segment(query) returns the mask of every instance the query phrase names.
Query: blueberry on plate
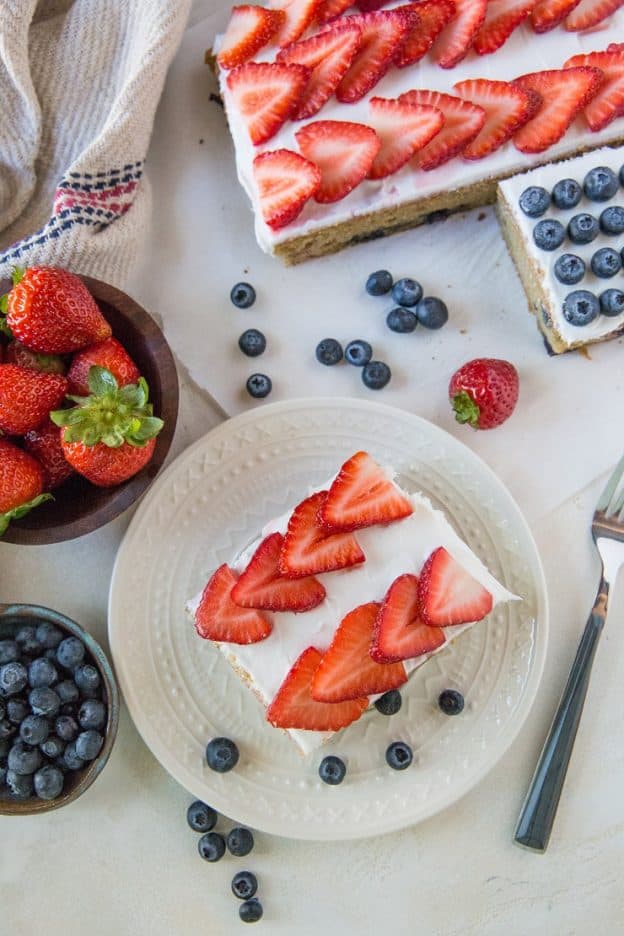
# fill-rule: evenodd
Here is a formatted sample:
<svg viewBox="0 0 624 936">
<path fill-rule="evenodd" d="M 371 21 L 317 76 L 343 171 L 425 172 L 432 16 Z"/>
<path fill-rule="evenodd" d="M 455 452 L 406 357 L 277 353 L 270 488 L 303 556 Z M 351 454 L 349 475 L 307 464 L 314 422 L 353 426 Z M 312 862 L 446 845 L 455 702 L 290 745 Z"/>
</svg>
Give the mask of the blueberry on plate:
<svg viewBox="0 0 624 936">
<path fill-rule="evenodd" d="M 41 646 L 45 649 L 55 649 L 59 644 L 63 638 L 63 633 L 53 625 L 48 622 L 41 622 L 36 629 L 36 638 Z"/>
<path fill-rule="evenodd" d="M 409 307 L 413 307 L 419 302 L 423 295 L 423 290 L 421 284 L 410 278 L 402 278 L 395 283 L 392 289 L 392 299 L 400 306 Z"/>
<path fill-rule="evenodd" d="M 602 231 L 607 234 L 621 234 L 624 230 L 624 207 L 618 206 L 609 206 L 602 211 L 599 218 L 599 224 Z"/>
<path fill-rule="evenodd" d="M 56 735 L 63 741 L 66 742 L 74 741 L 79 732 L 79 726 L 75 719 L 69 715 L 59 715 L 56 720 L 54 727 Z"/>
<path fill-rule="evenodd" d="M 600 294 L 599 300 L 601 313 L 609 317 L 614 317 L 624 313 L 624 291 L 614 288 L 606 290 Z"/>
<path fill-rule="evenodd" d="M 539 217 L 544 214 L 550 204 L 550 194 L 543 187 L 537 186 L 530 186 L 521 193 L 519 200 L 519 205 L 524 214 L 530 217 Z"/>
<path fill-rule="evenodd" d="M 406 742 L 398 741 L 390 744 L 386 751 L 386 761 L 391 768 L 397 770 L 402 770 L 408 768 L 412 762 L 413 756 L 411 747 Z"/>
<path fill-rule="evenodd" d="M 7 719 L 14 725 L 19 725 L 30 713 L 30 708 L 27 702 L 22 698 L 11 698 L 7 700 L 6 705 Z"/>
<path fill-rule="evenodd" d="M 272 381 L 268 376 L 260 373 L 255 373 L 250 376 L 246 383 L 246 389 L 250 396 L 259 399 L 264 398 L 269 395 L 272 389 Z"/>
<path fill-rule="evenodd" d="M 242 921 L 246 923 L 253 923 L 258 921 L 262 918 L 263 912 L 262 906 L 258 899 L 254 897 L 241 903 L 239 910 L 239 916 Z"/>
<path fill-rule="evenodd" d="M 441 692 L 438 698 L 438 704 L 440 708 L 445 714 L 450 716 L 459 714 L 464 708 L 464 697 L 459 691 L 451 689 L 446 689 Z"/>
<path fill-rule="evenodd" d="M 75 741 L 71 741 L 66 746 L 62 756 L 62 764 L 67 770 L 74 771 L 82 769 L 85 765 L 85 761 L 77 754 Z"/>
<path fill-rule="evenodd" d="M 371 360 L 373 351 L 371 345 L 364 340 L 357 339 L 348 343 L 345 349 L 344 356 L 346 361 L 354 366 L 363 367 Z"/>
<path fill-rule="evenodd" d="M 211 831 L 201 836 L 198 842 L 198 850 L 201 857 L 210 862 L 215 862 L 220 860 L 223 856 L 225 852 L 225 842 L 221 834 Z"/>
<path fill-rule="evenodd" d="M 560 256 L 556 261 L 554 267 L 554 273 L 558 281 L 566 285 L 572 285 L 577 283 L 584 278 L 586 269 L 584 261 L 575 254 L 565 253 Z"/>
<path fill-rule="evenodd" d="M 391 378 L 391 372 L 390 368 L 385 362 L 372 360 L 363 367 L 362 374 L 362 380 L 364 384 L 368 389 L 379 390 L 386 386 L 389 382 Z"/>
<path fill-rule="evenodd" d="M 101 729 L 105 726 L 107 717 L 107 709 L 105 704 L 101 701 L 97 699 L 86 699 L 81 705 L 78 714 L 78 722 L 83 730 L 95 729 L 96 730 Z"/>
<path fill-rule="evenodd" d="M 574 208 L 580 202 L 582 195 L 582 190 L 580 185 L 574 179 L 562 179 L 557 182 L 554 187 L 552 193 L 552 200 L 556 207 L 563 210 Z"/>
<path fill-rule="evenodd" d="M 250 853 L 254 846 L 254 838 L 252 832 L 248 829 L 244 827 L 235 827 L 229 833 L 227 837 L 227 847 L 231 854 L 237 857 L 243 857 Z"/>
<path fill-rule="evenodd" d="M 85 650 L 83 643 L 77 637 L 67 637 L 61 641 L 57 648 L 57 658 L 58 662 L 64 669 L 73 670 L 84 660 Z"/>
<path fill-rule="evenodd" d="M 26 686 L 28 679 L 28 672 L 25 666 L 21 662 L 13 661 L 0 667 L 0 697 L 8 697 L 20 693 Z"/>
<path fill-rule="evenodd" d="M 216 824 L 218 817 L 217 812 L 210 806 L 198 800 L 190 804 L 187 810 L 187 821 L 190 828 L 197 832 L 205 833 L 211 831 Z"/>
<path fill-rule="evenodd" d="M 590 200 L 597 201 L 606 201 L 614 196 L 618 188 L 618 180 L 614 172 L 608 167 L 601 166 L 591 169 L 585 177 L 583 187 L 585 194 Z"/>
<path fill-rule="evenodd" d="M 6 786 L 11 796 L 16 799 L 23 800 L 27 799 L 32 795 L 33 789 L 33 781 L 32 774 L 19 774 L 9 768 L 6 773 L 5 782 Z"/>
<path fill-rule="evenodd" d="M 231 301 L 237 308 L 246 309 L 252 306 L 256 299 L 256 293 L 254 287 L 250 284 L 246 282 L 239 282 L 232 287 L 230 294 Z"/>
<path fill-rule="evenodd" d="M 36 748 L 32 748 L 20 741 L 16 741 L 10 749 L 7 760 L 7 765 L 10 771 L 20 775 L 31 775 L 41 766 L 42 760 L 40 751 Z"/>
<path fill-rule="evenodd" d="M 80 733 L 75 741 L 76 755 L 85 761 L 92 761 L 96 759 L 104 743 L 104 738 L 102 734 L 94 730 L 88 730 Z"/>
<path fill-rule="evenodd" d="M 536 224 L 533 230 L 533 238 L 536 245 L 542 250 L 551 251 L 557 249 L 563 242 L 565 238 L 565 230 L 562 224 L 558 221 L 554 219 L 544 219 Z"/>
<path fill-rule="evenodd" d="M 232 740 L 222 737 L 218 737 L 212 739 L 208 744 L 206 750 L 206 758 L 208 766 L 213 770 L 220 773 L 224 773 L 229 771 L 235 767 L 239 759 L 239 752 L 236 744 Z"/>
<path fill-rule="evenodd" d="M 64 776 L 61 770 L 57 767 L 53 765 L 45 765 L 35 772 L 33 779 L 34 787 L 34 791 L 37 797 L 43 800 L 52 800 L 57 798 L 62 791 L 64 782 Z"/>
<path fill-rule="evenodd" d="M 50 726 L 48 720 L 44 717 L 40 715 L 28 715 L 21 723 L 19 729 L 20 738 L 25 744 L 32 745 L 41 745 L 46 739 L 50 732 Z"/>
<path fill-rule="evenodd" d="M 385 270 L 379 270 L 370 274 L 366 282 L 366 292 L 372 296 L 380 296 L 388 293 L 391 289 L 393 285 L 393 278 L 389 271 Z"/>
<path fill-rule="evenodd" d="M 418 319 L 416 313 L 409 308 L 395 307 L 388 314 L 386 318 L 386 323 L 389 329 L 397 333 L 412 333 L 418 324 Z"/>
<path fill-rule="evenodd" d="M 346 765 L 342 759 L 333 755 L 328 755 L 321 761 L 318 772 L 320 777 L 323 782 L 329 785 L 337 785 L 343 782 L 346 772 Z"/>
<path fill-rule="evenodd" d="M 15 640 L 9 639 L 0 640 L 0 665 L 13 662 L 19 660 L 20 652 L 19 646 Z"/>
<path fill-rule="evenodd" d="M 340 362 L 343 357 L 343 349 L 340 343 L 335 338 L 325 338 L 318 343 L 315 353 L 317 361 L 326 366 L 332 366 Z"/>
<path fill-rule="evenodd" d="M 82 696 L 92 698 L 96 696 L 101 683 L 101 679 L 97 668 L 87 663 L 82 663 L 77 666 L 73 675 L 74 681 Z"/>
<path fill-rule="evenodd" d="M 595 319 L 600 313 L 600 304 L 598 298 L 592 293 L 586 290 L 578 290 L 567 295 L 563 303 L 563 313 L 564 317 L 570 324 L 581 327 L 587 325 Z"/>
<path fill-rule="evenodd" d="M 622 260 L 618 251 L 608 248 L 601 248 L 594 253 L 591 259 L 591 268 L 594 274 L 601 278 L 609 278 L 617 274 L 620 270 L 622 266 Z"/>
<path fill-rule="evenodd" d="M 76 702 L 79 698 L 79 690 L 73 680 L 66 679 L 60 682 L 54 688 L 62 704 L 66 704 Z"/>
<path fill-rule="evenodd" d="M 255 876 L 252 872 L 242 871 L 234 875 L 231 884 L 232 891 L 235 897 L 242 900 L 247 900 L 253 897 L 257 891 L 257 880 Z"/>
<path fill-rule="evenodd" d="M 584 244 L 592 242 L 599 235 L 599 225 L 597 219 L 592 215 L 588 213 L 581 213 L 572 217 L 567 228 L 567 232 L 570 239 L 573 243 Z"/>
<path fill-rule="evenodd" d="M 34 688 L 29 693 L 28 700 L 33 714 L 42 715 L 48 717 L 53 717 L 58 713 L 60 706 L 60 701 L 59 697 L 54 690 L 48 687 Z"/>
<path fill-rule="evenodd" d="M 55 760 L 61 756 L 65 748 L 65 743 L 60 738 L 55 735 L 51 735 L 44 742 L 40 744 L 40 749 L 45 756 L 51 759 Z"/>
<path fill-rule="evenodd" d="M 378 712 L 384 715 L 389 716 L 395 714 L 400 710 L 402 703 L 402 698 L 401 693 L 397 690 L 390 690 L 378 698 L 374 704 Z"/>
<path fill-rule="evenodd" d="M 266 350 L 266 339 L 263 333 L 257 329 L 251 328 L 243 332 L 240 336 L 238 342 L 239 348 L 246 356 L 251 357 L 259 356 Z"/>
<path fill-rule="evenodd" d="M 424 297 L 417 305 L 415 310 L 419 323 L 426 328 L 435 330 L 444 326 L 448 320 L 448 310 L 446 305 L 442 300 L 437 297 Z"/>
<path fill-rule="evenodd" d="M 52 686 L 58 679 L 58 671 L 52 662 L 44 657 L 38 657 L 31 662 L 28 668 L 28 681 L 31 688 L 39 688 L 45 686 Z"/>
</svg>

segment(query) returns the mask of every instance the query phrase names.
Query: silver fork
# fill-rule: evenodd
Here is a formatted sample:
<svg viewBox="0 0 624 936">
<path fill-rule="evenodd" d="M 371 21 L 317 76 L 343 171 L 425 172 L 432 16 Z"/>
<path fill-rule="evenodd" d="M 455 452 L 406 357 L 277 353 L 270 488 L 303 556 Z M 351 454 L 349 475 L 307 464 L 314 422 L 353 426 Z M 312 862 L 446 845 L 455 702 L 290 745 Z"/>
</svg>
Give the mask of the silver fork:
<svg viewBox="0 0 624 936">
<path fill-rule="evenodd" d="M 563 693 L 542 752 L 516 827 L 515 841 L 521 845 L 542 852 L 547 848 L 570 759 L 588 688 L 591 670 L 598 642 L 606 619 L 609 590 L 624 560 L 624 491 L 620 485 L 624 472 L 624 456 L 616 466 L 597 504 L 591 525 L 592 536 L 602 561 L 601 577 L 595 602 L 588 619 Z"/>
</svg>

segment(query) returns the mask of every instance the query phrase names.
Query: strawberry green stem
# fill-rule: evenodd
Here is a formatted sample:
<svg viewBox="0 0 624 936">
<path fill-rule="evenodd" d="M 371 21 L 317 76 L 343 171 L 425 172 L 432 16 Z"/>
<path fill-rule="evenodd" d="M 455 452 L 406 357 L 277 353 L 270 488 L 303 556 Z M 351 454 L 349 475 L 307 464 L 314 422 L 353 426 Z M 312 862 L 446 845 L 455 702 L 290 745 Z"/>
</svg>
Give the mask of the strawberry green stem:
<svg viewBox="0 0 624 936">
<path fill-rule="evenodd" d="M 44 493 L 37 496 L 31 500 L 12 509 L 0 515 L 0 537 L 5 533 L 11 521 L 22 518 L 34 508 L 49 500 L 55 500 L 50 493 Z"/>
<path fill-rule="evenodd" d="M 477 429 L 480 414 L 480 410 L 478 406 L 472 399 L 467 392 L 461 391 L 452 398 L 452 406 L 455 413 L 455 417 L 458 422 L 462 424 L 468 423 Z"/>
</svg>

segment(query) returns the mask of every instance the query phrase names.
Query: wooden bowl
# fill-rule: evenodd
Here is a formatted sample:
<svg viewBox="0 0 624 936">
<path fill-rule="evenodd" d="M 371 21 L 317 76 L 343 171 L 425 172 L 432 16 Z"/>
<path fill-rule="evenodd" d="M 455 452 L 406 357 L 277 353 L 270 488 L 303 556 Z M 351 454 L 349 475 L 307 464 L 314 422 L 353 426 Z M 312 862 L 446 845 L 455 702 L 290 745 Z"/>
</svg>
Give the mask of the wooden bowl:
<svg viewBox="0 0 624 936">
<path fill-rule="evenodd" d="M 38 814 L 60 808 L 78 798 L 92 784 L 102 771 L 109 758 L 117 732 L 119 716 L 119 692 L 112 668 L 104 652 L 94 638 L 77 623 L 56 611 L 39 606 L 20 604 L 0 604 L 0 639 L 11 636 L 24 624 L 50 623 L 69 636 L 75 636 L 83 642 L 91 663 L 96 666 L 101 676 L 107 710 L 107 719 L 104 744 L 97 758 L 80 771 L 67 773 L 63 790 L 60 796 L 54 800 L 41 800 L 34 796 L 27 800 L 15 800 L 4 791 L 0 791 L 0 815 L 12 816 Z"/>
<path fill-rule="evenodd" d="M 38 507 L 18 521 L 12 521 L 0 542 L 28 545 L 38 545 L 62 542 L 87 534 L 106 524 L 124 512 L 145 492 L 162 466 L 173 438 L 178 410 L 178 383 L 175 361 L 161 329 L 147 312 L 127 294 L 101 281 L 85 276 L 80 276 L 113 329 L 113 334 L 126 349 L 147 381 L 155 414 L 164 420 L 164 426 L 157 438 L 153 457 L 146 467 L 123 484 L 113 488 L 98 488 L 77 474 L 52 493 L 55 499 Z M 0 296 L 9 290 L 9 281 L 0 281 Z"/>
</svg>

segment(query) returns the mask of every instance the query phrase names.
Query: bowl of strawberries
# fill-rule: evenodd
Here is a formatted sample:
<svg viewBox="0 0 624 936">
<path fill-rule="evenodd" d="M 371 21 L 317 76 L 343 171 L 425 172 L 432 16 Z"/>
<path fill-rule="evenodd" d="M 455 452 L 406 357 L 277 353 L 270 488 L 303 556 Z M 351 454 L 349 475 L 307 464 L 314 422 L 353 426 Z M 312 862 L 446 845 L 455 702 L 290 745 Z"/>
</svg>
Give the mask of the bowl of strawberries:
<svg viewBox="0 0 624 936">
<path fill-rule="evenodd" d="M 22 544 L 46 544 L 60 542 L 89 533 L 120 515 L 142 495 L 161 468 L 173 438 L 178 408 L 178 383 L 174 359 L 162 332 L 150 315 L 127 294 L 101 281 L 53 267 L 36 267 L 14 271 L 13 282 L 0 282 L 0 541 Z"/>
</svg>

